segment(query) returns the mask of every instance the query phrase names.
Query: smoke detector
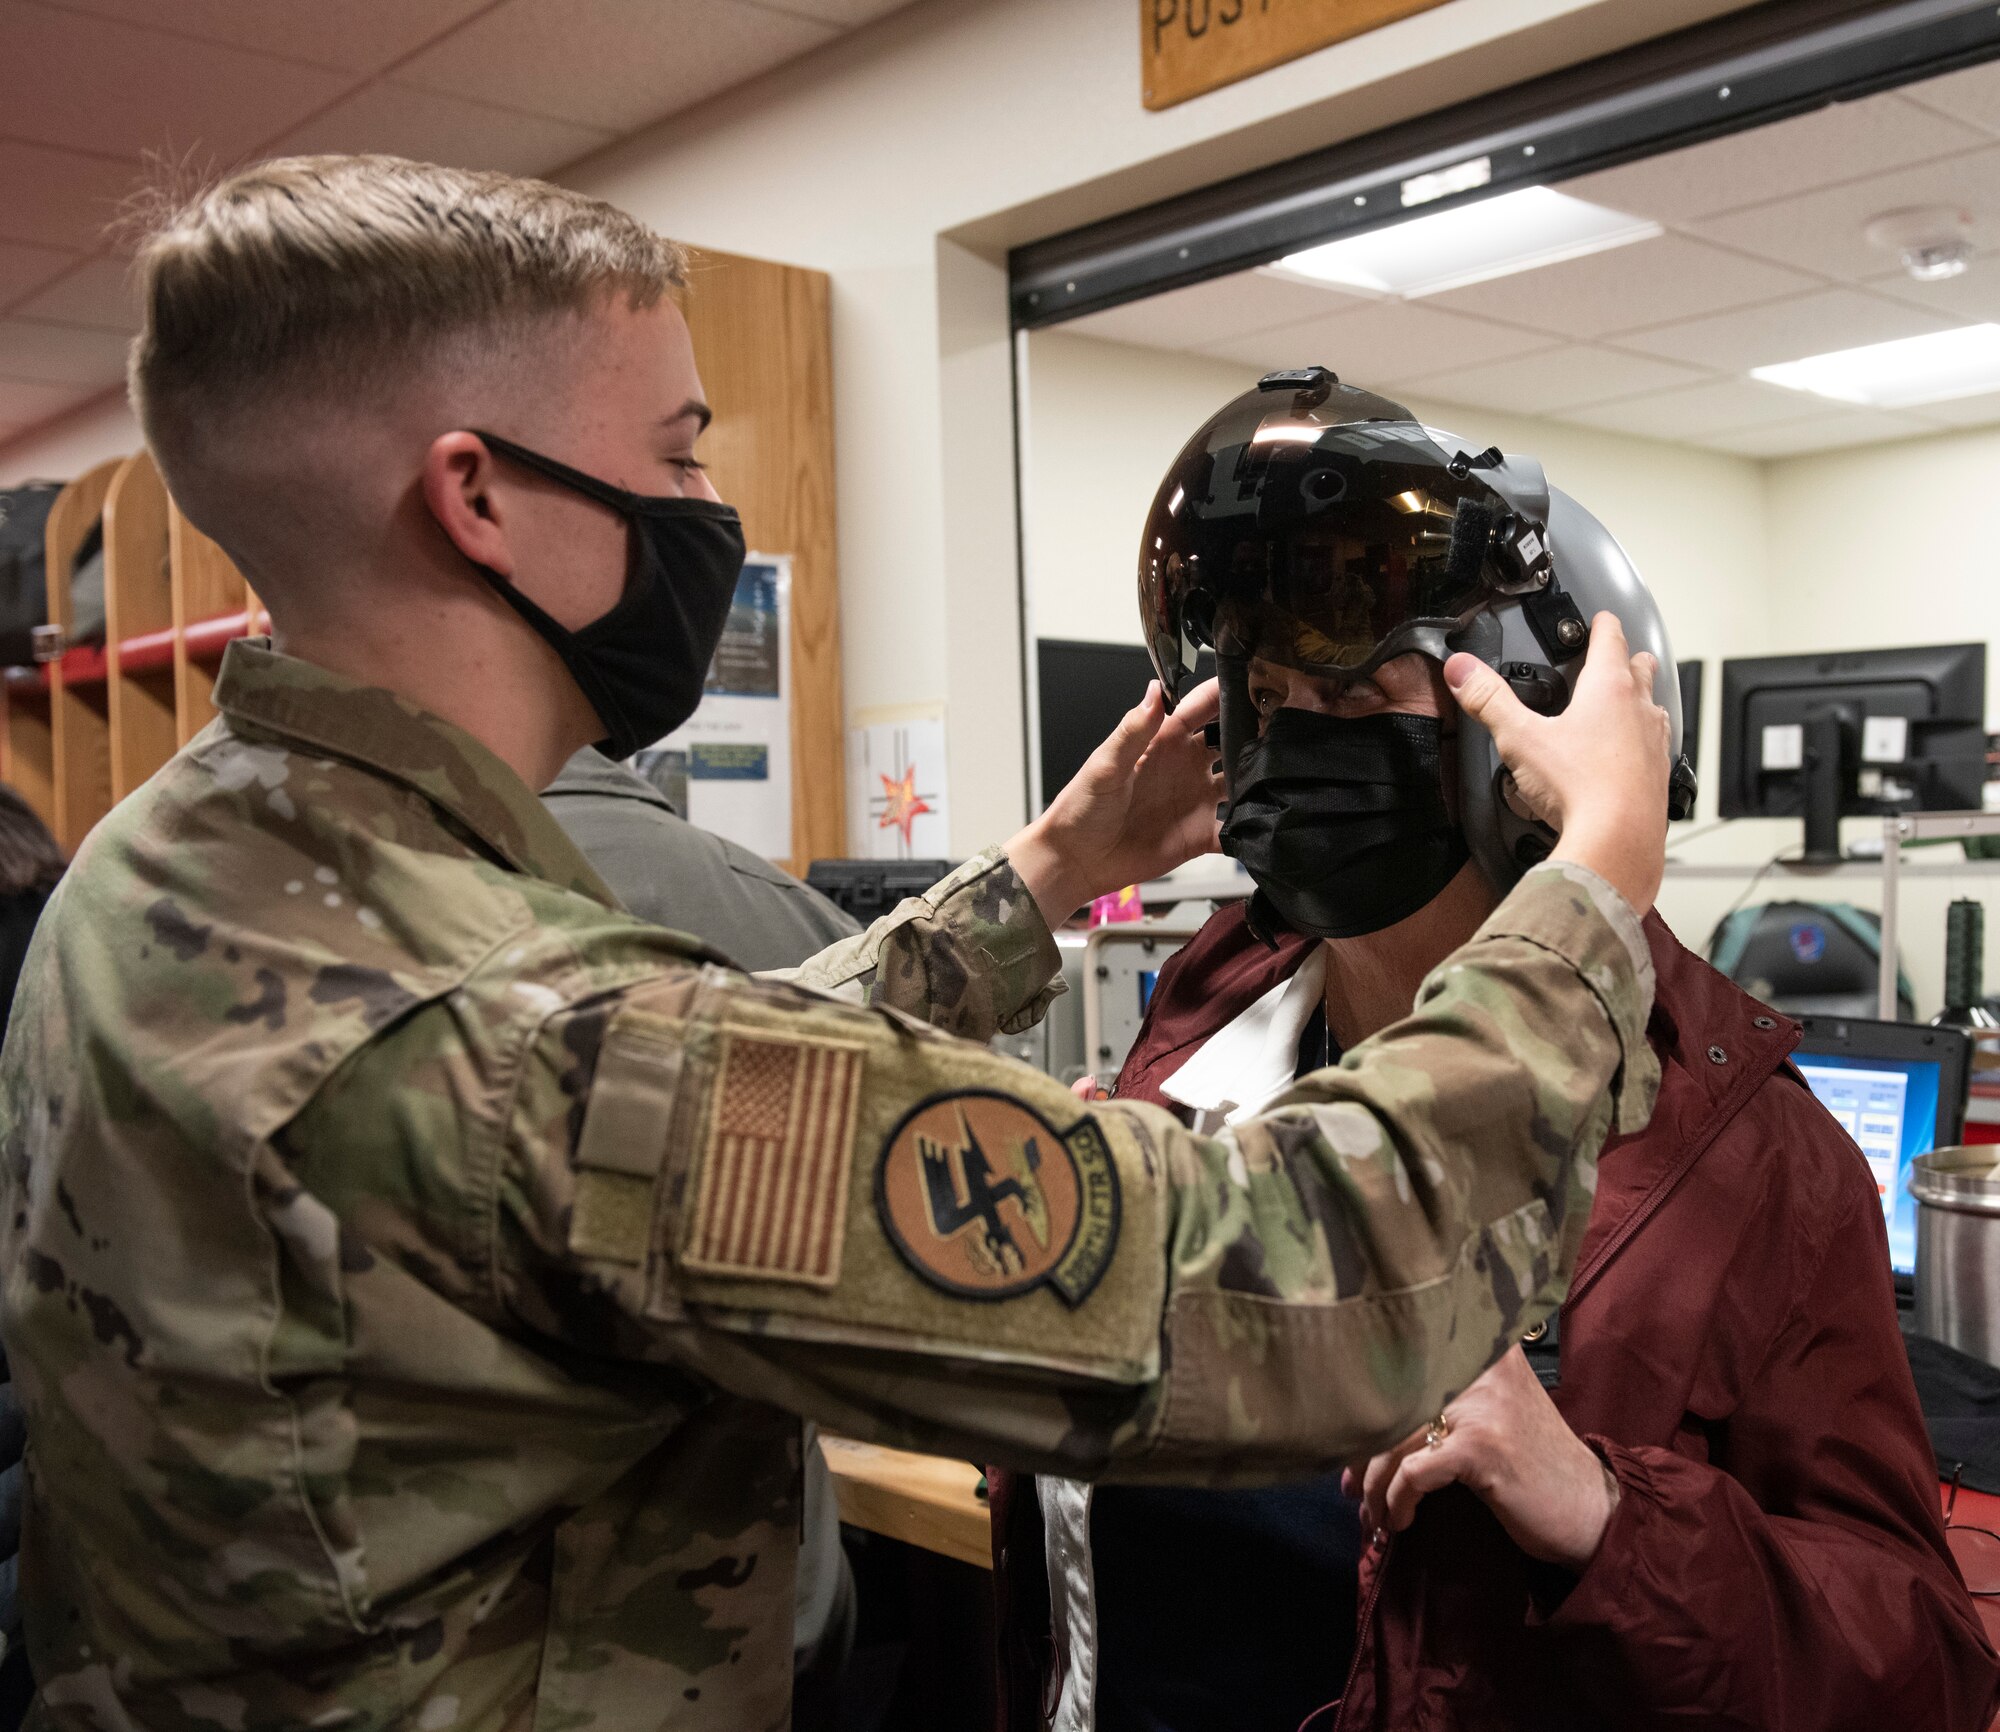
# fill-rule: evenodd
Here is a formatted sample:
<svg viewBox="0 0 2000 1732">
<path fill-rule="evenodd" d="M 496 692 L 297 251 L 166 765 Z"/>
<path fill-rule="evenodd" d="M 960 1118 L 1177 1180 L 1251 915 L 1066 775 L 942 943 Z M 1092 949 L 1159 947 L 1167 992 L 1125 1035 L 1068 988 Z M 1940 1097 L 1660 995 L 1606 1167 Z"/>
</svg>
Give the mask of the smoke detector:
<svg viewBox="0 0 2000 1732">
<path fill-rule="evenodd" d="M 1897 258 L 1910 277 L 1919 282 L 1941 281 L 1964 273 L 1974 250 L 1970 237 L 1971 213 L 1959 207 L 1928 206 L 1901 209 L 1878 215 L 1866 224 L 1863 235 L 1870 245 Z"/>
</svg>

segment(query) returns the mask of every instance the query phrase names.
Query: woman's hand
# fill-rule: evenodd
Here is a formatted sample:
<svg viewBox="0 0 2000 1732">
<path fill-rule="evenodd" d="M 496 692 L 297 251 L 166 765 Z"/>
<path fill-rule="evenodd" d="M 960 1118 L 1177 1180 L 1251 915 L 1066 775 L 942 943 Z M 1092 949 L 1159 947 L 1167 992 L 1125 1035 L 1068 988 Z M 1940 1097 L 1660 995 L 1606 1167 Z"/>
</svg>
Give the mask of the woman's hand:
<svg viewBox="0 0 2000 1732">
<path fill-rule="evenodd" d="M 1487 1504 L 1515 1543 L 1530 1556 L 1581 1573 L 1595 1555 L 1619 1496 L 1617 1483 L 1596 1453 L 1570 1430 L 1517 1345 L 1444 1409 L 1445 1433 L 1433 1445 L 1428 1428 L 1344 1476 L 1348 1494 L 1361 1497 L 1363 1530 L 1406 1530 L 1423 1496 L 1448 1484 L 1462 1483 Z"/>
<path fill-rule="evenodd" d="M 1670 722 L 1651 695 L 1658 664 L 1650 653 L 1630 654 L 1617 617 L 1605 611 L 1594 619 L 1588 653 L 1567 709 L 1552 718 L 1528 710 L 1494 669 L 1462 651 L 1446 660 L 1444 676 L 1463 712 L 1488 728 L 1528 810 L 1560 833 L 1553 857 L 1587 865 L 1617 889 L 1640 915 L 1652 907 L 1663 873 L 1668 801 Z"/>
<path fill-rule="evenodd" d="M 1224 798 L 1223 779 L 1215 768 L 1217 753 L 1203 741 L 1203 730 L 1218 714 L 1217 686 L 1213 679 L 1196 688 L 1169 715 L 1157 681 L 1044 812 L 1007 843 L 1006 853 L 1052 928 L 1094 898 L 1158 876 L 1218 846 L 1217 806 Z"/>
</svg>

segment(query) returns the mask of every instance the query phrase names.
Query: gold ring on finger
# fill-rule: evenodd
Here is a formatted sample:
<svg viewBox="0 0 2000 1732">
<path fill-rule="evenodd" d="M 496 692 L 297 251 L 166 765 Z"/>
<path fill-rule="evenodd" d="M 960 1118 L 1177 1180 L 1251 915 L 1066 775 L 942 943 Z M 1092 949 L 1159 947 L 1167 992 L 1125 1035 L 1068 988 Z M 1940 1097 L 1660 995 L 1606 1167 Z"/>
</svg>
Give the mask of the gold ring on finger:
<svg viewBox="0 0 2000 1732">
<path fill-rule="evenodd" d="M 1429 1422 L 1425 1434 L 1425 1443 L 1428 1448 L 1437 1449 L 1451 1433 L 1451 1422 L 1446 1412 L 1441 1412 Z"/>
</svg>

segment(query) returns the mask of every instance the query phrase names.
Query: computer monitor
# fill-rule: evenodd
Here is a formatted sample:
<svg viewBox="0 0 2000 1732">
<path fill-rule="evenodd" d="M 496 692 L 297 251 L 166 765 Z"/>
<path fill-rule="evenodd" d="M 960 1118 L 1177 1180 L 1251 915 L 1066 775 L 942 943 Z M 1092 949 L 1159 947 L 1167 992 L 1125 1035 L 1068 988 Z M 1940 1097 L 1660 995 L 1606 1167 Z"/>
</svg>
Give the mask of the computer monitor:
<svg viewBox="0 0 2000 1732">
<path fill-rule="evenodd" d="M 1900 1277 L 1914 1277 L 1916 1250 L 1915 1204 L 1907 1189 L 1916 1156 L 1961 1141 L 1966 1106 L 1970 1041 L 1961 1030 L 1849 1018 L 1802 1017 L 1805 1033 L 1793 1059 L 1812 1091 L 1858 1145 L 1876 1183 L 1887 1223 L 1892 1270 Z"/>
<path fill-rule="evenodd" d="M 1149 654 L 1143 646 L 1042 638 L 1036 640 L 1039 699 L 1041 791 L 1044 807 L 1072 779 L 1095 748 L 1109 735 L 1125 712 L 1140 701 L 1154 674 Z M 1197 681 L 1213 676 L 1213 654 L 1203 650 L 1194 673 Z"/>
<path fill-rule="evenodd" d="M 1986 770 L 1984 644 L 1958 644 L 1724 661 L 1719 811 L 1722 816 L 1805 817 L 1807 862 L 1828 863 L 1839 859 L 1838 822 L 1841 815 L 1890 815 L 1898 812 L 1979 809 Z"/>
</svg>

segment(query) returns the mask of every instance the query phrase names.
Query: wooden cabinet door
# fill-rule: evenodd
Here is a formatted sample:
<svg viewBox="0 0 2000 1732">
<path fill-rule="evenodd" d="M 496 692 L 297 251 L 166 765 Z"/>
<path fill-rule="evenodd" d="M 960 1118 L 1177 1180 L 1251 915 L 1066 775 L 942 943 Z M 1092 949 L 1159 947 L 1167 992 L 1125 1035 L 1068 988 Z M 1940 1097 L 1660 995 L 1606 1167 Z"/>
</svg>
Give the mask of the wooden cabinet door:
<svg viewBox="0 0 2000 1732">
<path fill-rule="evenodd" d="M 701 448 L 718 492 L 741 513 L 751 550 L 792 556 L 791 633 L 792 859 L 781 863 L 802 876 L 810 860 L 846 854 L 844 738 L 835 524 L 830 284 L 824 273 L 709 251 L 698 255 L 684 305 L 707 398 L 717 417 Z"/>
</svg>

